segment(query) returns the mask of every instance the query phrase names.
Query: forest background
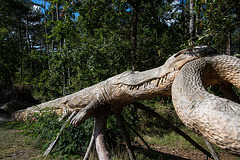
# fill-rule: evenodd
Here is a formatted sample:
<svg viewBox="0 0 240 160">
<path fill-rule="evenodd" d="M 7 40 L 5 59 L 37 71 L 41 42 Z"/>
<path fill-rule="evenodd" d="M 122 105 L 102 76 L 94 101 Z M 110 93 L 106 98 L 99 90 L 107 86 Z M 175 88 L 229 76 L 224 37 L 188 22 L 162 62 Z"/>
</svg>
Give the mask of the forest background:
<svg viewBox="0 0 240 160">
<path fill-rule="evenodd" d="M 23 86 L 29 88 L 36 99 L 40 102 L 51 100 L 83 89 L 127 70 L 135 70 L 142 71 L 160 66 L 173 54 L 182 49 L 199 45 L 210 45 L 216 49 L 218 53 L 239 56 L 240 52 L 240 1 L 232 0 L 225 1 L 221 0 L 144 0 L 83 0 L 79 1 L 71 0 L 1 0 L 0 7 L 0 89 L 10 89 Z M 78 128 L 70 127 L 62 137 L 56 150 L 58 154 L 84 154 L 93 126 L 93 119 Z M 26 128 L 35 130 L 30 132 L 39 146 L 39 139 L 44 139 L 41 146 L 45 145 L 45 149 L 61 128 L 62 122 L 58 122 L 54 116 L 47 118 L 40 117 L 36 125 L 31 123 Z M 169 126 L 163 126 L 149 115 L 134 116 L 127 110 L 125 116 L 131 124 L 139 122 L 137 128 L 153 137 L 153 131 L 152 126 L 157 125 L 156 138 L 151 142 L 165 144 L 164 140 L 158 137 L 169 132 Z M 177 126 L 183 126 L 176 117 L 172 104 L 163 104 L 166 106 L 151 106 L 161 112 L 169 120 Z M 111 138 L 119 140 L 120 131 L 116 126 L 116 122 L 113 118 L 108 121 L 107 131 Z M 170 134 L 167 140 L 174 139 L 174 134 Z M 149 104 L 157 102 L 156 100 L 150 100 Z M 166 99 L 157 100 L 165 103 Z M 160 130 L 161 126 L 164 130 Z"/>
<path fill-rule="evenodd" d="M 211 45 L 221 54 L 225 54 L 238 55 L 240 51 L 240 2 L 233 0 L 224 1 L 220 0 L 205 1 L 205 0 L 178 1 L 154 0 L 141 1 L 129 0 L 119 0 L 115 1 L 107 0 L 83 0 L 79 1 L 65 0 L 50 0 L 42 1 L 20 0 L 2 0 L 0 6 L 0 53 L 0 85 L 4 88 L 10 88 L 13 86 L 27 86 L 31 88 L 35 96 L 42 101 L 44 101 L 71 93 L 92 85 L 127 70 L 137 70 L 142 71 L 162 65 L 169 56 L 181 49 L 193 46 L 206 44 Z"/>
</svg>

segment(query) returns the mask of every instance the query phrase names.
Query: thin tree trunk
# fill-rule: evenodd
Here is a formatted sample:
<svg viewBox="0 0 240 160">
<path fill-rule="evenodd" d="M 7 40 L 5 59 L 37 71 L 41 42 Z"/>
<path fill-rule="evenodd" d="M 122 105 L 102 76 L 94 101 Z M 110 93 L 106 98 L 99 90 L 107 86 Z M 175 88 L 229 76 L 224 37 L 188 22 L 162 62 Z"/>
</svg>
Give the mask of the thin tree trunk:
<svg viewBox="0 0 240 160">
<path fill-rule="evenodd" d="M 229 25 L 228 30 L 228 39 L 227 50 L 227 54 L 230 55 L 231 55 L 231 42 L 232 44 L 231 40 L 232 42 L 231 37 L 231 28 Z"/>
<path fill-rule="evenodd" d="M 59 11 L 58 4 L 56 4 L 56 19 L 59 20 Z"/>
<path fill-rule="evenodd" d="M 26 15 L 26 32 L 27 46 L 27 52 L 30 56 L 31 54 L 31 46 L 29 34 L 29 30 L 28 26 L 29 28 L 28 24 L 29 26 L 28 15 Z M 30 62 L 30 67 L 34 75 L 34 72 L 33 63 L 31 59 Z"/>
<path fill-rule="evenodd" d="M 220 160 L 212 144 L 205 139 L 203 138 L 205 142 L 211 153 L 214 160 Z"/>
<path fill-rule="evenodd" d="M 65 95 L 66 95 L 67 90 L 66 92 L 67 81 L 68 71 L 66 67 L 66 63 L 64 62 L 62 67 L 63 69 L 62 76 L 63 74 L 63 92 L 62 90 L 64 96 Z M 66 50 L 65 49 L 65 38 L 63 41 L 63 47 L 64 49 L 62 50 L 63 54 Z M 61 40 L 60 43 L 60 50 L 62 46 L 61 45 Z"/>
<path fill-rule="evenodd" d="M 52 29 L 54 26 L 53 24 L 54 20 L 54 12 L 52 12 Z M 52 38 L 52 54 L 54 51 L 54 40 Z"/>
<path fill-rule="evenodd" d="M 194 30 L 195 26 L 194 11 L 194 0 L 190 0 L 190 20 L 189 29 L 190 41 L 190 45 L 194 44 L 193 43 L 194 35 L 195 37 Z"/>
<path fill-rule="evenodd" d="M 134 71 L 136 66 L 135 67 L 136 63 L 135 60 L 136 56 L 137 46 L 137 36 L 138 20 L 138 3 L 137 0 L 134 6 L 132 6 L 133 10 L 133 23 L 132 38 L 132 45 L 131 60 L 131 66 L 133 71 Z"/>
<path fill-rule="evenodd" d="M 143 142 L 147 147 L 149 150 L 152 150 L 150 146 L 148 144 L 138 132 L 129 124 L 128 123 L 123 117 L 123 119 L 124 123 L 128 126 L 127 127 L 131 129 Z"/>
<path fill-rule="evenodd" d="M 99 160 L 110 160 L 109 152 L 108 151 L 105 143 L 106 127 L 107 120 L 107 116 L 103 114 L 97 114 L 95 118 L 95 143 L 98 156 Z"/>
<path fill-rule="evenodd" d="M 47 28 L 46 23 L 47 25 L 46 12 L 46 0 L 44 0 L 44 28 L 45 42 L 44 43 L 45 47 L 45 51 L 47 55 L 47 67 L 46 68 L 50 70 L 49 67 L 49 50 L 47 40 Z"/>
<path fill-rule="evenodd" d="M 178 128 L 173 125 L 168 121 L 161 116 L 157 113 L 153 111 L 153 110 L 138 102 L 135 102 L 134 105 L 138 106 L 136 107 L 143 110 L 149 113 L 153 116 L 160 120 L 172 129 L 177 133 L 187 140 L 188 141 L 198 149 L 203 152 L 203 153 L 209 157 L 211 157 L 211 154 L 203 148 L 190 137 Z"/>
<path fill-rule="evenodd" d="M 20 80 L 22 84 L 23 74 L 23 61 L 22 58 L 23 57 L 22 53 L 23 55 L 22 50 L 23 46 L 22 45 L 22 38 L 21 40 L 22 37 L 21 30 L 20 26 L 18 29 L 19 35 L 19 43 L 20 41 L 19 46 L 19 50 L 21 54 L 20 61 Z"/>
<path fill-rule="evenodd" d="M 133 149 L 132 147 L 130 138 L 126 130 L 125 126 L 123 122 L 123 118 L 121 114 L 122 113 L 117 113 L 116 116 L 117 122 L 122 134 L 124 140 L 126 145 L 127 150 L 129 154 L 131 160 L 137 159 L 136 158 L 134 154 Z"/>
<path fill-rule="evenodd" d="M 26 31 L 27 45 L 27 50 L 30 55 L 31 53 L 31 48 L 29 35 L 28 23 L 29 25 L 28 20 L 28 14 L 26 17 Z"/>
<path fill-rule="evenodd" d="M 88 160 L 90 151 L 91 151 L 94 141 L 95 137 L 95 126 L 94 126 L 92 135 L 91 139 L 89 143 L 89 145 L 86 152 L 83 160 Z"/>
<path fill-rule="evenodd" d="M 184 1 L 185 0 L 180 0 L 180 3 L 182 11 L 182 27 L 184 28 L 184 32 L 185 34 L 183 35 L 188 35 L 189 31 L 188 32 L 187 21 L 188 21 L 187 18 L 185 9 L 186 7 Z"/>
<path fill-rule="evenodd" d="M 59 21 L 59 7 L 57 3 L 56 6 L 56 20 Z M 62 47 L 62 36 L 60 39 L 59 45 L 60 51 Z"/>
<path fill-rule="evenodd" d="M 198 36 L 200 31 L 199 30 L 199 26 L 197 26 L 199 25 L 195 26 L 195 35 Z M 199 17 L 199 13 L 197 13 L 196 16 L 196 22 L 198 22 L 200 15 Z"/>
</svg>

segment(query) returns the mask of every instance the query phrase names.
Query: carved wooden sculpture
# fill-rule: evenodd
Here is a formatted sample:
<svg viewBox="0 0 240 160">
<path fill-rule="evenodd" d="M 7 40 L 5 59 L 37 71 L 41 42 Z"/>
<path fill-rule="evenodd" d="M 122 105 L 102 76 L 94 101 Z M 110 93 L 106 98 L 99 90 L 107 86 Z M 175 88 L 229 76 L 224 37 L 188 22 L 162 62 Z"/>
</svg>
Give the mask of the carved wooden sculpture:
<svg viewBox="0 0 240 160">
<path fill-rule="evenodd" d="M 185 125 L 189 127 L 201 135 L 207 140 L 215 144 L 221 148 L 226 149 L 236 154 L 240 154 L 240 105 L 230 100 L 226 100 L 213 95 L 206 92 L 204 87 L 217 84 L 221 86 L 233 84 L 240 90 L 240 62 L 238 58 L 224 55 L 216 55 L 215 50 L 207 46 L 197 46 L 197 47 L 183 50 L 175 54 L 168 59 L 165 64 L 157 68 L 141 72 L 133 71 L 127 71 L 121 74 L 117 75 L 97 84 L 79 91 L 70 95 L 32 107 L 14 113 L 13 116 L 15 120 L 26 120 L 31 114 L 48 107 L 52 107 L 58 113 L 62 113 L 66 116 L 72 113 L 70 123 L 75 126 L 82 124 L 88 117 L 95 116 L 95 143 L 99 159 L 109 159 L 109 154 L 105 146 L 105 142 L 104 137 L 107 117 L 110 113 L 118 115 L 122 110 L 125 105 L 130 104 L 139 100 L 162 96 L 172 96 L 178 115 Z M 233 100 L 237 101 L 236 96 L 229 96 L 232 90 L 227 90 L 222 87 L 226 96 Z"/>
<path fill-rule="evenodd" d="M 204 86 L 217 83 L 222 86 L 227 83 L 231 83 L 240 89 L 240 59 L 225 55 L 218 55 L 214 56 L 200 58 L 189 63 L 184 66 L 175 78 L 172 87 L 172 97 L 174 105 L 179 117 L 183 122 L 187 126 L 204 137 L 209 141 L 224 149 L 230 150 L 232 153 L 240 154 L 240 104 L 226 99 L 221 98 L 207 92 L 204 88 Z"/>
</svg>

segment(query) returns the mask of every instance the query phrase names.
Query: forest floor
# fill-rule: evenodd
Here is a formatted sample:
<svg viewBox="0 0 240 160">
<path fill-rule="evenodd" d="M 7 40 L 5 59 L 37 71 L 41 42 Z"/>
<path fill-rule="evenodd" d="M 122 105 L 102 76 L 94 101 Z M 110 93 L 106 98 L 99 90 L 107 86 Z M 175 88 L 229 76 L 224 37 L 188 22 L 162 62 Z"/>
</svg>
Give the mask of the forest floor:
<svg viewBox="0 0 240 160">
<path fill-rule="evenodd" d="M 42 157 L 41 149 L 35 144 L 35 145 L 28 143 L 26 140 L 28 137 L 21 134 L 21 130 L 18 130 L 7 127 L 7 123 L 0 123 L 0 159 L 18 159 L 18 160 L 22 159 L 26 160 L 27 159 L 63 159 L 58 157 L 53 158 L 49 157 L 45 158 Z M 186 147 L 172 146 L 167 145 L 155 144 L 150 145 L 153 150 L 151 151 L 144 147 L 144 145 L 140 143 L 134 143 L 135 152 L 138 158 L 136 159 L 143 159 L 145 160 L 150 159 L 155 160 L 153 159 L 166 160 L 206 160 L 207 158 L 203 153 L 197 150 L 190 149 L 186 149 Z M 226 152 L 227 151 L 218 151 L 221 160 L 240 160 L 240 157 L 237 157 Z M 79 157 L 74 157 L 76 158 L 71 157 L 70 159 L 82 159 Z M 125 158 L 119 158 L 115 157 L 114 159 L 126 159 L 127 155 Z M 96 158 L 91 158 L 94 159 Z"/>
</svg>

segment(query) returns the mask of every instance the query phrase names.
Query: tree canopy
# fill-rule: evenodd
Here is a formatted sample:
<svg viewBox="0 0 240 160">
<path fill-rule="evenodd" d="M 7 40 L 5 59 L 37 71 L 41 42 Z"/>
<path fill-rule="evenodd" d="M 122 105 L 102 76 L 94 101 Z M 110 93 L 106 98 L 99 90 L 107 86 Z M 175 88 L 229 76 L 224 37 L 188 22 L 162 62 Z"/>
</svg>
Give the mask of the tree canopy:
<svg viewBox="0 0 240 160">
<path fill-rule="evenodd" d="M 17 85 L 26 85 L 32 88 L 39 95 L 44 95 L 41 100 L 46 100 L 65 95 L 89 86 L 126 70 L 144 70 L 162 65 L 170 55 L 183 48 L 194 45 L 208 44 L 212 45 L 221 53 L 226 53 L 234 55 L 239 55 L 239 39 L 240 31 L 239 23 L 240 11 L 239 13 L 240 2 L 234 1 L 224 1 L 220 0 L 216 1 L 193 0 L 193 8 L 190 8 L 190 1 L 165 1 L 149 0 L 145 1 L 123 0 L 114 1 L 108 0 L 84 0 L 80 1 L 68 0 L 45 0 L 42 4 L 38 4 L 31 0 L 4 0 L 0 5 L 0 44 L 1 48 L 0 61 L 1 68 L 0 85 L 7 88 Z M 190 19 L 194 17 L 194 23 L 193 25 L 195 34 L 189 33 Z"/>
</svg>

